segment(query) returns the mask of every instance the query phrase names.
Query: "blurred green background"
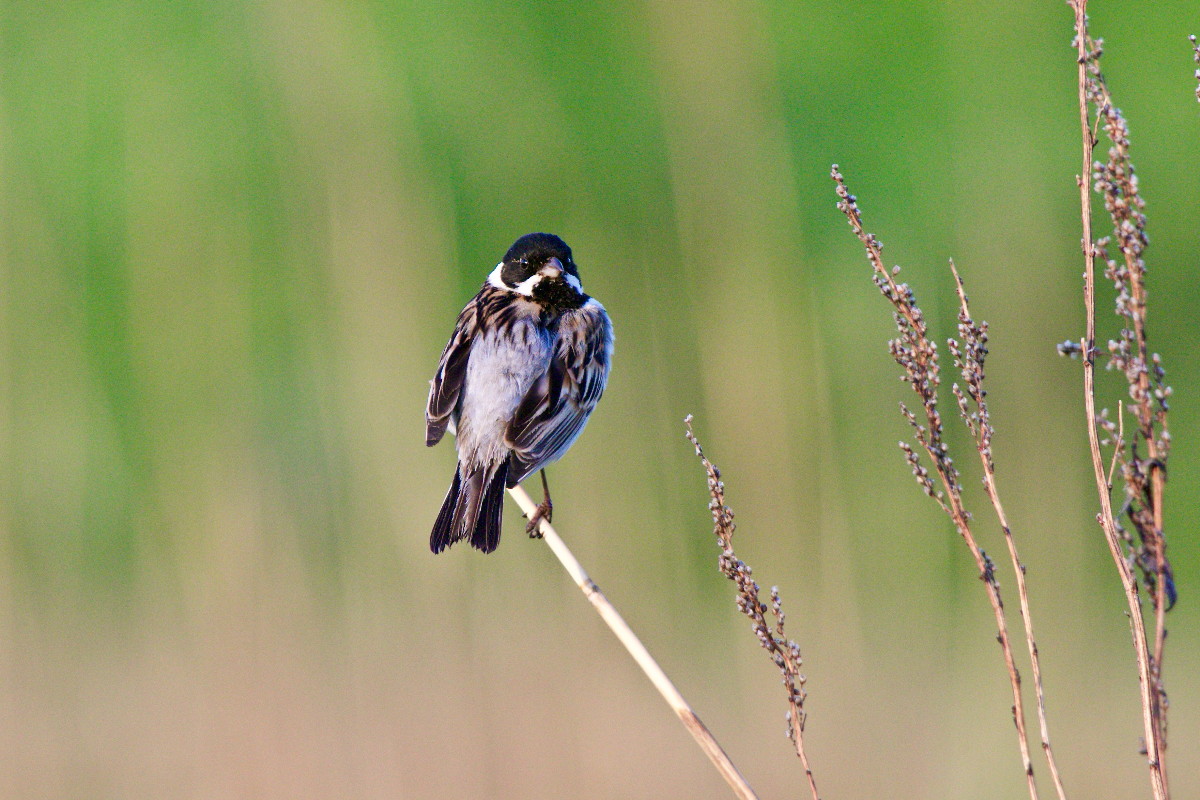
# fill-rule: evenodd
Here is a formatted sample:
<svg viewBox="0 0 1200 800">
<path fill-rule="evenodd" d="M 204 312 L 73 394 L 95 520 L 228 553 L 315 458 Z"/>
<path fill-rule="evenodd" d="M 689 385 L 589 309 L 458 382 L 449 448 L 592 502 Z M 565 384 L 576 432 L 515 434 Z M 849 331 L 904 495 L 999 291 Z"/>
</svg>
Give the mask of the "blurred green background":
<svg viewBox="0 0 1200 800">
<path fill-rule="evenodd" d="M 803 795 L 803 776 L 784 736 L 784 693 L 717 573 L 703 475 L 681 433 L 686 412 L 724 475 L 740 525 L 739 550 L 765 586 L 778 583 L 807 662 L 810 753 L 824 797 L 1025 797 L 992 618 L 965 547 L 914 483 L 895 444 L 907 432 L 895 404 L 910 397 L 886 351 L 891 316 L 835 203 L 828 165 L 840 163 L 891 263 L 901 263 L 940 339 L 954 331 L 951 255 L 964 273 L 976 315 L 991 322 L 990 384 L 1000 485 L 1029 574 L 1054 741 L 1071 797 L 1148 797 L 1136 679 L 1121 591 L 1097 525 L 1082 416 L 1080 363 L 1057 358 L 1053 343 L 1081 335 L 1077 120 L 1071 14 L 1063 2 L 338 2 L 7 2 L 0 9 L 0 795 L 25 798 L 726 798 L 727 790 L 541 543 L 529 542 L 511 502 L 499 552 L 429 554 L 426 537 L 454 469 L 452 447 L 423 448 L 426 385 L 458 311 L 518 234 L 548 229 L 573 245 L 586 287 L 610 309 L 619 339 L 610 388 L 585 434 L 553 474 L 557 527 L 765 798 Z M 1176 390 L 1167 528 L 1181 599 L 1169 619 L 1170 769 L 1177 798 L 1200 797 L 1196 508 L 1200 500 L 1200 351 L 1195 321 L 1200 119 L 1187 34 L 1200 28 L 1194 2 L 1094 3 L 1092 32 L 1109 40 L 1103 66 L 1131 127 L 1150 223 L 1151 335 Z M 1003 554 L 961 432 L 949 418 L 984 547 Z M 1101 374 L 1104 404 L 1124 395 L 1117 375 Z M 1016 601 L 1006 560 L 997 559 L 1014 626 Z M 1102 311 L 1103 339 L 1117 323 Z"/>
</svg>

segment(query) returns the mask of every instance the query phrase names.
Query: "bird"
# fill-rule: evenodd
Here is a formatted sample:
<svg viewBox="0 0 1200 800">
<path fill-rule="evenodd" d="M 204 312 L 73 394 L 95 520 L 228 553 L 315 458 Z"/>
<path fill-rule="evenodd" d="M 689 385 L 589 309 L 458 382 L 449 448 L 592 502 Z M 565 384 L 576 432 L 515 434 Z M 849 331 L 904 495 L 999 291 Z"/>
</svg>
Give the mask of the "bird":
<svg viewBox="0 0 1200 800">
<path fill-rule="evenodd" d="M 457 467 L 430 536 L 430 549 L 437 554 L 463 539 L 484 553 L 494 552 L 500 539 L 504 490 L 515 486 L 540 470 L 545 498 L 528 521 L 527 532 L 537 538 L 541 519 L 550 520 L 552 507 L 544 468 L 564 455 L 582 431 L 606 388 L 614 344 L 613 326 L 603 305 L 583 291 L 571 249 L 558 235 L 532 232 L 517 239 L 460 314 L 431 381 L 426 411 L 426 445 L 435 446 L 449 429 L 455 436 Z"/>
</svg>

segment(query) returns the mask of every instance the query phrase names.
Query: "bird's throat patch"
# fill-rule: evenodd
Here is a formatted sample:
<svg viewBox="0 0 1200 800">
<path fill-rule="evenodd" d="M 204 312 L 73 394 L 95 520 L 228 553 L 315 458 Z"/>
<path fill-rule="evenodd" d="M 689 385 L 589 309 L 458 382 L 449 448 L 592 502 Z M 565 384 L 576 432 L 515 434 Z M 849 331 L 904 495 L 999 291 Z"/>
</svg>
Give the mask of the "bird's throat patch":
<svg viewBox="0 0 1200 800">
<path fill-rule="evenodd" d="M 588 301 L 589 296 L 577 291 L 563 280 L 548 280 L 544 279 L 533 287 L 532 298 L 546 310 L 554 312 L 559 312 L 581 308 Z"/>
</svg>

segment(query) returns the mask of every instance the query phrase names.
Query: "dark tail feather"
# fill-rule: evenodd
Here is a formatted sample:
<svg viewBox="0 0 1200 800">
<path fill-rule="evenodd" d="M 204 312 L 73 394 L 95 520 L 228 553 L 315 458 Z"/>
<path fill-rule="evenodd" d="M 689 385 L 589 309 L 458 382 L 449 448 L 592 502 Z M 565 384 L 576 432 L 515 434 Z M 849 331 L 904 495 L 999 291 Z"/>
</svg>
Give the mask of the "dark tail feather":
<svg viewBox="0 0 1200 800">
<path fill-rule="evenodd" d="M 461 485 L 450 527 L 450 543 L 457 542 L 471 537 L 475 530 L 487 483 L 491 470 L 487 467 L 480 467 L 470 471 L 460 464 Z"/>
<path fill-rule="evenodd" d="M 490 553 L 496 549 L 500 538 L 502 523 L 503 497 L 510 463 L 505 459 L 500 464 L 491 478 L 483 497 L 477 523 L 471 537 L 471 544 L 484 553 Z"/>
<path fill-rule="evenodd" d="M 456 469 L 452 484 L 446 496 L 432 531 L 430 539 L 430 547 L 433 553 L 439 553 L 448 547 L 456 540 L 451 538 L 452 522 L 456 506 L 460 495 L 461 483 L 460 475 L 462 470 Z"/>
<path fill-rule="evenodd" d="M 450 491 L 447 495 L 431 536 L 431 550 L 438 552 L 459 541 L 469 538 L 473 546 L 486 553 L 494 551 L 500 538 L 503 494 L 508 470 L 508 460 L 503 460 L 497 464 L 485 466 L 464 474 L 464 468 L 460 466 Z"/>
</svg>

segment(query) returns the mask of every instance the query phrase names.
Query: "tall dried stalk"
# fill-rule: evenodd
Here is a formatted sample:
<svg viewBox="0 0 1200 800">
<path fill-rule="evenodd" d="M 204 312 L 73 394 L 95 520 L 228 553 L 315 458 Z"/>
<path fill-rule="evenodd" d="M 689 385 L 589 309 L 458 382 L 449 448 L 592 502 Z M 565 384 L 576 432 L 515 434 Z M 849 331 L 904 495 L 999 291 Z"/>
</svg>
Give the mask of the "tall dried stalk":
<svg viewBox="0 0 1200 800">
<path fill-rule="evenodd" d="M 952 338 L 948 341 L 956 366 L 961 372 L 966 388 L 965 392 L 956 383 L 952 389 L 959 407 L 960 415 L 974 438 L 982 469 L 984 486 L 1005 538 L 1018 590 L 1020 609 L 1034 681 L 1042 747 L 1058 797 L 1065 800 L 1065 791 L 1050 741 L 1039 653 L 1034 634 L 1026 581 L 1026 569 L 1020 558 L 997 487 L 991 448 L 994 431 L 983 385 L 988 336 L 986 322 L 977 323 L 972 319 L 962 279 L 952 261 L 950 265 L 960 303 L 958 326 L 961 343 Z"/>
<path fill-rule="evenodd" d="M 804 687 L 806 680 L 801 670 L 803 664 L 799 644 L 785 635 L 785 616 L 777 587 L 772 587 L 770 609 L 776 623 L 772 627 L 766 620 L 767 606 L 760 598 L 760 588 L 752 576 L 752 569 L 736 556 L 731 540 L 736 529 L 733 511 L 725 503 L 724 485 L 719 470 L 705 455 L 692 427 L 692 415 L 685 417 L 686 435 L 706 471 L 714 529 L 721 552 L 718 563 L 720 571 L 737 586 L 737 608 L 751 620 L 756 637 L 780 671 L 788 695 L 787 732 L 804 769 L 813 800 L 820 800 L 814 776 L 805 749 L 803 736 L 806 719 L 804 704 L 807 696 Z"/>
<path fill-rule="evenodd" d="M 1085 273 L 1086 334 L 1079 346 L 1083 359 L 1085 412 L 1094 474 L 1101 507 L 1098 517 L 1127 598 L 1142 703 L 1146 751 L 1154 800 L 1170 798 L 1165 766 L 1166 698 L 1161 669 L 1165 638 L 1164 615 L 1174 593 L 1164 547 L 1162 503 L 1170 438 L 1165 428 L 1169 387 L 1165 387 L 1158 355 L 1148 356 L 1145 328 L 1145 266 L 1140 255 L 1146 244 L 1143 205 L 1129 156 L 1128 128 L 1112 100 L 1098 65 L 1103 43 L 1092 40 L 1087 29 L 1086 0 L 1071 0 L 1075 21 L 1078 74 L 1078 100 L 1082 139 L 1082 171 L 1079 180 Z M 1095 389 L 1096 324 L 1095 315 L 1095 259 L 1099 256 L 1107 263 L 1106 276 L 1113 280 L 1118 292 L 1117 311 L 1129 322 L 1117 341 L 1109 342 L 1110 366 L 1123 370 L 1130 384 L 1131 411 L 1138 423 L 1128 442 L 1118 442 L 1116 458 L 1121 465 L 1126 494 L 1125 510 L 1139 535 L 1140 545 L 1135 544 L 1115 518 L 1101 452 L 1100 425 L 1113 437 L 1112 423 L 1100 423 L 1096 412 Z M 1115 235 L 1123 257 L 1120 263 L 1107 257 L 1108 238 L 1093 241 L 1089 178 L 1093 176 L 1114 224 Z M 1141 568 L 1155 611 L 1156 630 L 1153 654 L 1148 643 L 1133 564 Z M 1095 106 L 1098 124 L 1112 143 L 1107 163 L 1093 163 L 1094 136 L 1089 106 Z"/>
<path fill-rule="evenodd" d="M 936 345 L 929 337 L 926 322 L 909 285 L 896 282 L 899 266 L 890 271 L 883 264 L 881 242 L 864 228 L 855 197 L 848 190 L 836 164 L 831 171 L 839 199 L 838 206 L 863 245 L 874 272 L 873 280 L 884 296 L 892 303 L 899 337 L 889 342 L 892 355 L 904 370 L 903 379 L 911 385 L 921 401 L 922 421 L 901 402 L 901 409 L 914 432 L 914 438 L 936 473 L 940 491 L 917 451 L 905 441 L 899 444 L 920 486 L 951 519 L 974 558 L 992 608 L 1013 698 L 1012 712 L 1030 800 L 1037 800 L 1038 794 L 1028 741 L 1020 675 L 1015 663 L 994 564 L 977 543 L 970 524 L 971 517 L 963 505 L 958 472 L 943 439 L 943 425 L 938 403 L 940 368 Z M 973 412 L 963 391 L 954 387 L 961 414 L 976 436 L 979 453 L 985 465 L 985 475 L 991 475 L 991 425 L 983 399 L 983 359 L 986 353 L 986 332 L 971 321 L 959 283 L 963 309 L 959 321 L 965 344 L 950 344 L 975 407 Z M 1037 657 L 1029 615 L 1021 565 L 995 491 L 994 475 L 984 481 L 999 513 L 1021 588 L 1023 616 L 1032 659 Z M 1043 748 L 1050 763 L 1060 798 L 1064 797 L 1049 743 L 1040 684 L 1040 668 L 1035 668 L 1039 685 L 1038 698 L 1043 727 Z"/>
<path fill-rule="evenodd" d="M 583 568 L 549 522 L 542 518 L 539 522 L 539 532 L 579 588 L 677 715 L 685 727 L 740 800 L 757 800 L 757 796 L 723 749 L 620 615 Z M 528 518 L 536 511 L 537 505 L 520 485 L 507 490 Z"/>
</svg>

